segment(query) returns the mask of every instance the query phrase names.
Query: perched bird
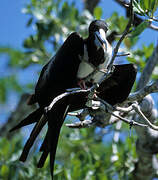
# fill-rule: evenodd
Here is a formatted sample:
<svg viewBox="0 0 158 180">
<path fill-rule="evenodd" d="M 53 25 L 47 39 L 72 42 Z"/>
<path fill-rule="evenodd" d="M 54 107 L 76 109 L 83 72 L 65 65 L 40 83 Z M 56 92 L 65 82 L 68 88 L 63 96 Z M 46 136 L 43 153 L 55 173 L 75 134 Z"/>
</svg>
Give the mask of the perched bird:
<svg viewBox="0 0 158 180">
<path fill-rule="evenodd" d="M 89 34 L 87 38 L 83 39 L 77 32 L 73 32 L 65 41 L 52 59 L 44 66 L 42 70 L 38 81 L 35 88 L 35 92 L 28 101 L 29 106 L 30 105 L 35 103 L 39 103 L 39 108 L 23 120 L 16 126 L 9 131 L 15 130 L 26 125 L 37 122 L 34 128 L 31 133 L 30 137 L 27 142 L 20 158 L 21 161 L 25 161 L 30 149 L 33 144 L 36 137 L 47 121 L 48 123 L 48 131 L 46 135 L 45 139 L 40 149 L 43 153 L 37 167 L 42 167 L 49 153 L 50 153 L 50 164 L 52 176 L 53 179 L 53 172 L 54 162 L 58 139 L 61 127 L 64 121 L 66 113 L 69 111 L 67 102 L 59 103 L 51 112 L 47 114 L 44 121 L 40 121 L 42 116 L 44 112 L 44 108 L 48 106 L 52 101 L 55 97 L 66 91 L 66 89 L 80 87 L 83 89 L 87 88 L 88 81 L 90 81 L 85 79 L 97 68 L 100 69 L 106 69 L 109 65 L 112 53 L 112 48 L 108 42 L 106 38 L 106 34 L 108 30 L 108 27 L 105 21 L 99 20 L 93 20 L 89 26 Z M 91 83 L 95 83 L 99 81 L 103 75 L 103 73 L 99 71 L 91 77 L 90 82 Z M 79 108 L 75 106 L 73 107 Z"/>
</svg>

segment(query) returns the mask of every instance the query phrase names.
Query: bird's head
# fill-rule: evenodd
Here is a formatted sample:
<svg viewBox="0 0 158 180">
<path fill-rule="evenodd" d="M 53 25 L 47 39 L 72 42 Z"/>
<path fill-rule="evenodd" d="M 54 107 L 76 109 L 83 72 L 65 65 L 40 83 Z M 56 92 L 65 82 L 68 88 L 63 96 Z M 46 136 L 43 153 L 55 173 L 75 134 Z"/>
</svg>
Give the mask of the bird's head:
<svg viewBox="0 0 158 180">
<path fill-rule="evenodd" d="M 94 40 L 95 38 L 94 42 L 96 47 L 99 48 L 101 47 L 107 50 L 107 45 L 106 34 L 108 30 L 108 26 L 105 21 L 101 20 L 96 20 L 92 21 L 89 27 L 89 34 L 90 38 L 92 36 L 94 36 Z"/>
</svg>

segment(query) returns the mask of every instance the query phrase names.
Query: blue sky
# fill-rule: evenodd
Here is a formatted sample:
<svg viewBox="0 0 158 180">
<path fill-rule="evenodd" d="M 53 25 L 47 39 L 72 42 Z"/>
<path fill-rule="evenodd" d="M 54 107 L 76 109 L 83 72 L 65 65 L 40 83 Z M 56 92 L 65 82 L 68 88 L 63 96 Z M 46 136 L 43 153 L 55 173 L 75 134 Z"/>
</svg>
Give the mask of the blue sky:
<svg viewBox="0 0 158 180">
<path fill-rule="evenodd" d="M 6 45 L 13 46 L 19 48 L 21 48 L 23 39 L 27 37 L 32 31 L 32 29 L 30 28 L 26 28 L 26 23 L 28 19 L 28 16 L 22 13 L 21 11 L 24 6 L 28 1 L 29 0 L 18 0 L 14 1 L 6 0 L 1 0 L 0 13 L 0 22 L 1 26 L 0 31 L 1 36 L 0 39 L 0 45 Z"/>
<path fill-rule="evenodd" d="M 22 44 L 23 40 L 27 37 L 32 33 L 33 33 L 33 29 L 31 26 L 30 28 L 26 27 L 27 20 L 29 19 L 28 15 L 26 15 L 22 13 L 22 8 L 30 1 L 28 0 L 15 0 L 17 1 L 9 0 L 1 0 L 0 13 L 0 45 L 7 46 L 9 46 L 17 48 L 22 49 Z M 114 11 L 116 11 L 121 15 L 125 15 L 125 13 L 123 9 L 119 6 L 112 0 L 101 0 L 99 6 L 103 7 L 103 17 L 101 18 L 105 19 L 109 18 Z M 6 119 L 7 114 L 14 109 L 18 99 L 15 94 L 10 94 L 12 95 L 8 96 L 8 101 L 6 105 L 1 107 L 0 109 L 1 119 Z M 144 44 L 150 44 L 152 41 L 155 45 L 157 41 L 157 32 L 152 30 L 148 29 L 140 36 L 140 39 L 138 44 L 136 48 L 141 45 Z M 23 72 L 20 77 L 21 82 L 29 81 L 30 80 L 34 82 L 36 82 L 36 81 L 38 77 L 37 73 L 38 66 L 37 69 L 30 69 L 26 71 L 23 71 Z M 0 59 L 0 74 L 2 74 L 6 73 L 4 68 L 6 63 L 7 59 L 5 56 L 1 56 Z M 79 1 L 75 1 L 77 8 L 78 6 L 80 10 L 83 8 L 82 0 L 77 0 Z"/>
</svg>

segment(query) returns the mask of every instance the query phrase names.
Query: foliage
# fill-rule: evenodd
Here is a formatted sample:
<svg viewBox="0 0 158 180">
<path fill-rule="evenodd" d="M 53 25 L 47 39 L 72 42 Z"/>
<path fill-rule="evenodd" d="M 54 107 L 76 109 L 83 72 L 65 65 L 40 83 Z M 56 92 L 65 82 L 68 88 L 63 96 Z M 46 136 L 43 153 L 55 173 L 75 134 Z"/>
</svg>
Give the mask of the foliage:
<svg viewBox="0 0 158 180">
<path fill-rule="evenodd" d="M 57 154 L 57 159 L 55 167 L 55 179 L 65 179 L 69 180 L 78 179 L 106 179 L 104 180 L 111 179 L 116 176 L 120 178 L 120 179 L 124 178 L 126 179 L 129 175 L 129 174 L 133 169 L 136 158 L 135 148 L 133 144 L 136 138 L 135 135 L 129 136 L 125 141 L 121 140 L 118 143 L 118 151 L 115 155 L 119 159 L 116 161 L 112 161 L 112 151 L 111 142 L 107 143 L 102 143 L 102 135 L 99 133 L 95 133 L 93 128 L 89 129 L 73 130 L 63 127 L 59 143 Z M 22 137 L 16 134 L 10 141 L 3 137 L 0 141 L 0 178 L 4 179 L 13 179 L 28 180 L 32 178 L 36 180 L 42 179 L 45 180 L 50 178 L 49 165 L 48 159 L 42 169 L 37 169 L 36 165 L 39 158 L 39 154 L 37 151 L 30 153 L 30 156 L 26 163 L 22 163 L 18 160 L 23 146 L 22 141 Z M 34 149 L 39 149 L 39 145 L 40 139 L 38 139 L 37 147 L 32 148 Z M 108 136 L 107 132 L 104 136 Z M 108 140 L 111 141 L 111 139 Z"/>
<path fill-rule="evenodd" d="M 134 166 L 136 155 L 134 143 L 136 138 L 134 133 L 130 138 L 128 132 L 128 127 L 124 126 L 124 131 L 120 136 L 125 138 L 122 139 L 116 145 L 112 137 L 115 131 L 114 126 L 103 129 L 108 132 L 103 134 L 100 129 L 98 133 L 95 128 L 77 130 L 73 130 L 63 127 L 58 149 L 57 154 L 55 170 L 55 179 L 65 179 L 69 180 L 78 179 L 92 180 L 97 179 L 105 180 L 114 179 L 130 179 Z M 23 41 L 24 50 L 18 50 L 11 47 L 0 47 L 0 53 L 8 56 L 9 60 L 6 68 L 15 69 L 26 69 L 35 64 L 44 64 L 49 57 L 55 53 L 70 32 L 77 30 L 84 36 L 86 36 L 87 25 L 94 17 L 86 10 L 79 12 L 79 11 L 73 2 L 58 0 L 30 0 L 30 1 L 23 10 L 24 13 L 28 14 L 29 18 L 27 25 L 35 28 L 34 33 Z M 0 139 L 0 179 L 15 179 L 26 180 L 32 178 L 36 180 L 43 179 L 47 179 L 50 177 L 49 168 L 49 162 L 48 159 L 44 167 L 40 170 L 35 167 L 38 159 L 38 155 L 34 156 L 36 152 L 32 153 L 30 159 L 24 164 L 17 161 L 22 149 L 23 139 L 21 135 L 15 136 L 10 140 L 4 138 Z M 140 48 L 136 50 L 133 50 L 134 45 L 138 43 L 140 34 L 149 26 L 149 18 L 153 17 L 158 5 L 158 0 L 149 0 L 145 1 L 141 0 L 134 0 L 134 10 L 146 20 L 140 24 L 140 25 L 132 29 L 132 33 L 124 40 L 122 48 L 129 51 L 131 55 L 127 58 L 129 62 L 137 64 L 141 72 L 152 53 L 154 48 L 153 43 L 148 46 L 144 45 Z M 14 72 L 6 76 L 0 78 L 0 99 L 1 103 L 6 101 L 7 94 L 10 89 L 20 93 L 23 89 L 19 83 L 15 72 Z M 123 16 L 119 16 L 115 11 L 107 21 L 111 31 L 115 30 L 118 34 L 122 34 L 129 20 Z M 102 18 L 103 7 L 96 7 L 94 11 L 95 18 Z M 118 151 L 114 154 L 112 149 L 115 144 Z M 157 78 L 158 74 L 156 71 L 152 78 Z M 112 157 L 117 157 L 116 161 L 112 160 Z M 104 141 L 105 137 L 108 141 Z"/>
</svg>

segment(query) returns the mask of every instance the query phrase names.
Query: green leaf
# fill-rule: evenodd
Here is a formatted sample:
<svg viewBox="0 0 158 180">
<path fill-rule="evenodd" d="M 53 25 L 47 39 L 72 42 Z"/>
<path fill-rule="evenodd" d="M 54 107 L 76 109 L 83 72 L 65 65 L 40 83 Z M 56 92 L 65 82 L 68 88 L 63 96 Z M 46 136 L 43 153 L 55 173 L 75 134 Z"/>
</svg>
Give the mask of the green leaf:
<svg viewBox="0 0 158 180">
<path fill-rule="evenodd" d="M 147 14 L 147 16 L 152 17 L 153 17 L 155 11 L 156 11 L 158 4 L 158 0 L 140 0 L 140 5 L 143 10 L 144 10 L 145 14 L 143 15 Z"/>
<path fill-rule="evenodd" d="M 36 6 L 37 2 L 37 0 L 31 0 L 33 6 Z"/>
<path fill-rule="evenodd" d="M 100 7 L 96 7 L 94 10 L 94 15 L 96 18 L 97 19 L 101 19 L 102 13 L 102 8 Z"/>
<path fill-rule="evenodd" d="M 132 38 L 138 36 L 149 26 L 149 22 L 147 21 L 145 21 L 143 22 L 134 29 L 134 31 L 132 31 L 131 36 L 132 34 Z"/>
<path fill-rule="evenodd" d="M 8 76 L 8 80 L 7 85 L 8 83 L 7 87 L 11 86 L 9 87 L 11 88 L 17 92 L 22 92 L 22 89 L 18 82 L 16 78 L 17 77 L 13 75 L 9 77 Z"/>
<path fill-rule="evenodd" d="M 7 179 L 8 174 L 9 170 L 9 167 L 6 165 L 2 165 L 0 173 L 3 178 L 6 179 Z"/>
<path fill-rule="evenodd" d="M 133 8 L 134 12 L 138 13 L 140 15 L 144 16 L 145 14 L 145 13 L 144 9 L 142 9 L 138 2 L 135 0 L 133 2 Z M 141 5 L 143 6 L 142 2 Z"/>
<path fill-rule="evenodd" d="M 130 63 L 137 64 L 137 60 L 133 57 L 127 57 L 127 58 Z"/>
<path fill-rule="evenodd" d="M 152 0 L 144 0 L 144 5 L 146 9 L 149 9 L 150 7 L 150 1 Z"/>
<path fill-rule="evenodd" d="M 32 16 L 28 21 L 26 25 L 28 27 L 32 24 L 33 20 Z"/>
<path fill-rule="evenodd" d="M 17 80 L 15 75 L 11 74 L 13 75 L 5 77 L 4 78 L 0 78 L 0 102 L 3 103 L 6 101 L 7 94 L 8 90 L 7 92 L 8 88 L 10 90 L 15 90 L 17 92 L 21 92 L 22 90 L 22 89 Z"/>
<path fill-rule="evenodd" d="M 7 91 L 6 93 L 6 88 L 4 80 L 1 80 L 0 78 L 0 102 L 3 103 L 6 101 L 6 95 Z"/>
<path fill-rule="evenodd" d="M 148 46 L 143 45 L 143 49 L 146 60 L 147 59 L 151 56 L 154 49 L 154 44 L 153 43 Z"/>
<path fill-rule="evenodd" d="M 152 0 L 151 6 L 152 14 L 152 18 L 154 13 L 157 9 L 158 7 L 158 0 Z"/>
<path fill-rule="evenodd" d="M 20 65 L 24 58 L 24 53 L 22 51 L 9 47 L 1 47 L 0 45 L 0 54 L 7 54 L 8 55 L 10 59 L 9 64 L 10 66 L 17 67 L 19 65 Z"/>
<path fill-rule="evenodd" d="M 158 74 L 152 74 L 152 78 L 153 80 L 157 80 L 158 78 Z"/>
</svg>

